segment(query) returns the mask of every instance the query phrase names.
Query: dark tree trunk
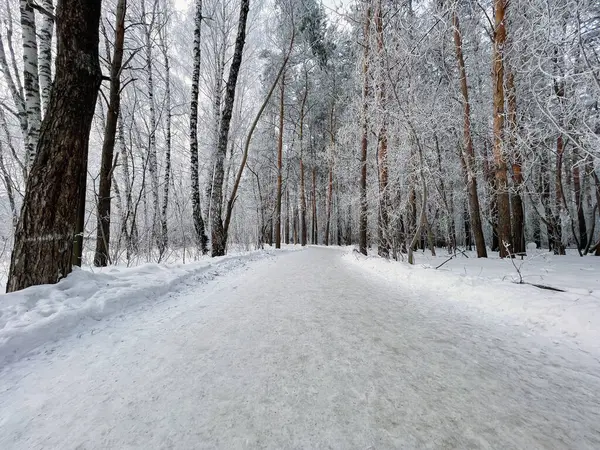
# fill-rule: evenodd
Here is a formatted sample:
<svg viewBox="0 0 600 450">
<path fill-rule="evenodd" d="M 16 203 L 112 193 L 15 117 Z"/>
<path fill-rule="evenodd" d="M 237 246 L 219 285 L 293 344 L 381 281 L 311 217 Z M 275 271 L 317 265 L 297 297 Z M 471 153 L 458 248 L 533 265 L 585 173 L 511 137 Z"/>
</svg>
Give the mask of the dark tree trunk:
<svg viewBox="0 0 600 450">
<path fill-rule="evenodd" d="M 507 92 L 508 127 L 509 135 L 507 141 L 509 145 L 512 158 L 512 175 L 514 187 L 514 191 L 511 196 L 512 226 L 512 246 L 511 251 L 513 254 L 525 252 L 524 221 L 525 223 L 523 202 L 521 196 L 521 189 L 523 184 L 522 165 L 522 155 L 516 144 L 517 122 L 517 105 L 515 81 L 515 76 L 513 71 L 509 70 L 507 74 Z"/>
<path fill-rule="evenodd" d="M 507 166 L 504 149 L 505 110 L 504 105 L 504 48 L 506 40 L 506 27 L 505 12 L 508 4 L 507 0 L 494 0 L 495 10 L 495 24 L 493 48 L 493 102 L 494 108 L 493 121 L 496 191 L 498 214 L 498 223 L 499 253 L 501 258 L 508 256 L 509 249 L 505 246 L 512 242 L 511 231 L 511 219 L 510 202 L 508 189 Z"/>
<path fill-rule="evenodd" d="M 367 238 L 368 216 L 367 193 L 367 164 L 368 142 L 368 107 L 369 85 L 369 42 L 371 15 L 371 6 L 367 5 L 365 10 L 364 31 L 364 44 L 363 65 L 362 69 L 363 75 L 362 107 L 361 122 L 362 131 L 360 160 L 361 164 L 360 183 L 360 205 L 359 228 L 359 250 L 362 254 L 367 255 Z"/>
<path fill-rule="evenodd" d="M 279 111 L 279 128 L 278 143 L 277 166 L 277 178 L 276 207 L 275 214 L 275 245 L 277 249 L 281 249 L 281 220 L 282 198 L 282 181 L 283 159 L 284 112 L 285 80 L 285 72 L 281 79 L 281 85 Z"/>
<path fill-rule="evenodd" d="M 199 86 L 201 55 L 201 24 L 203 19 L 202 12 L 202 0 L 196 0 L 196 8 L 193 55 L 194 61 L 191 92 L 190 115 L 190 127 L 189 131 L 190 139 L 190 147 L 192 210 L 192 214 L 194 226 L 196 246 L 203 254 L 207 254 L 207 248 L 208 238 L 205 231 L 205 226 L 202 216 L 200 201 L 199 174 L 198 143 L 197 131 Z"/>
<path fill-rule="evenodd" d="M 96 247 L 94 259 L 94 265 L 98 267 L 106 266 L 109 262 L 111 211 L 111 192 L 113 165 L 113 159 L 120 106 L 120 95 L 121 87 L 120 78 L 123 59 L 123 52 L 125 29 L 125 16 L 127 5 L 126 0 L 119 0 L 116 12 L 115 39 L 110 76 L 110 86 L 108 110 L 104 133 L 97 205 L 97 226 Z"/>
<path fill-rule="evenodd" d="M 583 204 L 580 169 L 578 164 L 576 161 L 573 167 L 573 182 L 578 221 L 579 241 L 579 250 L 584 251 L 587 249 L 588 244 L 587 227 L 585 214 Z M 574 159 L 577 161 L 578 154 L 576 154 Z"/>
<path fill-rule="evenodd" d="M 102 74 L 100 69 L 98 51 L 101 0 L 89 0 L 83 3 L 79 0 L 60 0 L 56 9 L 57 43 L 56 74 L 47 113 L 42 125 L 35 158 L 29 177 L 20 217 L 16 232 L 7 287 L 8 292 L 19 290 L 36 284 L 55 283 L 72 271 L 72 256 L 77 210 L 73 205 L 77 205 L 82 191 L 85 187 L 81 182 L 81 174 L 86 172 L 89 135 Z"/>
<path fill-rule="evenodd" d="M 469 216 L 471 223 L 471 228 L 474 235 L 477 253 L 478 258 L 483 258 L 487 257 L 487 253 L 483 231 L 478 193 L 475 163 L 475 152 L 471 132 L 471 126 L 470 105 L 467 78 L 462 47 L 462 37 L 460 31 L 459 20 L 455 11 L 453 15 L 454 37 L 456 56 L 459 69 L 463 108 L 463 130 L 464 148 L 463 165 L 467 186 L 467 190 L 469 210 Z"/>
<path fill-rule="evenodd" d="M 232 61 L 227 82 L 223 113 L 221 119 L 216 154 L 214 183 L 211 195 L 211 220 L 212 226 L 211 231 L 212 257 L 225 255 L 227 238 L 222 217 L 224 170 L 224 161 L 226 154 L 231 120 L 238 77 L 241 65 L 246 36 L 246 25 L 250 0 L 241 0 L 240 12 L 238 24 L 238 29 Z"/>
</svg>

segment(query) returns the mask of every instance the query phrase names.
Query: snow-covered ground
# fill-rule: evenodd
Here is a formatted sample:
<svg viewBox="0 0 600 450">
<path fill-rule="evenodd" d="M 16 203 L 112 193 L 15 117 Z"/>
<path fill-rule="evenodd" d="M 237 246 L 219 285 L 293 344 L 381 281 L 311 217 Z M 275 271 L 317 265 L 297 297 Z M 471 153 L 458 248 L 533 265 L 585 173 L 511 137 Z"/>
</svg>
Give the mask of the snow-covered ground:
<svg viewBox="0 0 600 450">
<path fill-rule="evenodd" d="M 473 251 L 448 261 L 449 256 L 439 248 L 435 258 L 429 253 L 417 252 L 415 266 L 370 256 L 366 258 L 356 252 L 347 253 L 345 259 L 376 275 L 419 292 L 431 292 L 443 297 L 446 301 L 463 303 L 483 313 L 526 325 L 532 332 L 545 334 L 552 337 L 566 337 L 589 350 L 594 349 L 600 352 L 600 258 L 592 256 L 581 257 L 573 253 L 566 256 L 556 256 L 544 251 L 529 251 L 529 255 L 523 259 L 501 259 L 494 254 L 486 259 L 477 259 Z M 521 279 L 516 269 L 520 270 L 524 282 L 557 288 L 567 292 L 558 292 L 518 283 Z M 439 269 L 434 269 L 444 263 Z"/>
<path fill-rule="evenodd" d="M 44 344 L 24 358 L 7 363 L 0 372 L 0 449 L 151 448 L 197 449 L 294 448 L 413 448 L 600 449 L 600 354 L 586 351 L 562 335 L 551 339 L 501 315 L 481 314 L 467 304 L 413 285 L 402 277 L 386 280 L 366 269 L 366 264 L 344 256 L 344 250 L 311 248 L 301 252 L 283 252 L 246 262 L 210 280 L 190 278 L 129 308 L 98 321 L 82 322 L 62 339 Z"/>
<path fill-rule="evenodd" d="M 206 258 L 196 262 L 166 265 L 150 263 L 130 268 L 113 266 L 101 269 L 89 267 L 84 270 L 78 269 L 55 285 L 35 286 L 12 294 L 0 294 L 0 367 L 12 360 L 18 359 L 34 350 L 41 344 L 67 336 L 84 321 L 91 324 L 113 314 L 126 314 L 129 308 L 141 303 L 148 307 L 156 300 L 169 295 L 182 284 L 199 284 L 251 261 L 267 256 L 268 252 L 256 251 L 219 258 Z"/>
</svg>

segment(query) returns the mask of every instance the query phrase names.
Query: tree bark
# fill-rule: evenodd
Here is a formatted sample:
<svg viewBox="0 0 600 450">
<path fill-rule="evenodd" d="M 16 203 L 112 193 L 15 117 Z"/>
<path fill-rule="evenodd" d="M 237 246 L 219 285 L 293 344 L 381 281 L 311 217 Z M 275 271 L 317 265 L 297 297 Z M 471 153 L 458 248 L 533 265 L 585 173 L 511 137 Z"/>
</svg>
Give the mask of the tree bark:
<svg viewBox="0 0 600 450">
<path fill-rule="evenodd" d="M 495 10 L 495 23 L 493 49 L 493 104 L 494 110 L 493 121 L 494 143 L 494 152 L 498 222 L 499 254 L 502 259 L 510 254 L 506 246 L 511 243 L 511 220 L 510 203 L 508 189 L 507 166 L 503 147 L 504 125 L 504 53 L 506 38 L 506 27 L 505 14 L 508 0 L 494 0 Z"/>
<path fill-rule="evenodd" d="M 97 227 L 96 246 L 94 260 L 94 265 L 98 267 L 106 266 L 110 260 L 109 252 L 110 246 L 111 204 L 111 192 L 113 165 L 113 160 L 119 112 L 120 114 L 121 69 L 123 61 L 123 53 L 125 29 L 125 17 L 127 5 L 126 0 L 119 0 L 117 4 L 114 47 L 111 67 L 109 100 L 102 151 L 101 168 L 99 176 L 99 187 L 97 203 Z"/>
<path fill-rule="evenodd" d="M 160 36 L 160 46 L 163 57 L 165 72 L 165 108 L 166 112 L 165 119 L 165 166 L 163 192 L 161 211 L 161 226 L 159 244 L 160 260 L 162 258 L 168 246 L 168 225 L 167 221 L 168 215 L 169 196 L 171 171 L 172 135 L 172 115 L 171 92 L 171 84 L 170 61 L 166 33 L 166 23 L 165 28 L 161 29 Z"/>
<path fill-rule="evenodd" d="M 363 27 L 364 41 L 364 47 L 362 67 L 363 86 L 362 93 L 362 101 L 361 124 L 362 132 L 360 162 L 361 166 L 360 179 L 360 204 L 359 227 L 359 250 L 362 254 L 367 255 L 367 238 L 368 216 L 367 191 L 367 165 L 368 143 L 368 110 L 369 82 L 369 59 L 371 15 L 371 7 L 368 3 L 365 7 L 365 15 Z"/>
<path fill-rule="evenodd" d="M 524 219 L 524 208 L 521 193 L 521 189 L 523 184 L 522 163 L 522 155 L 516 144 L 517 122 L 517 103 L 514 71 L 509 69 L 507 75 L 506 83 L 508 92 L 507 96 L 508 122 L 508 127 L 509 135 L 507 141 L 509 145 L 512 156 L 512 172 L 514 191 L 511 196 L 511 210 L 513 215 L 512 226 L 512 247 L 511 252 L 514 254 L 525 252 Z"/>
<path fill-rule="evenodd" d="M 280 84 L 281 84 L 279 108 L 279 125 L 277 163 L 277 185 L 276 198 L 275 221 L 275 245 L 276 249 L 281 249 L 281 218 L 282 196 L 282 181 L 283 159 L 283 145 L 284 123 L 284 104 L 285 88 L 285 72 L 281 79 Z"/>
<path fill-rule="evenodd" d="M 28 126 L 26 140 L 26 147 L 27 163 L 30 168 L 33 163 L 40 131 L 41 117 L 41 106 L 38 61 L 38 51 L 35 15 L 31 1 L 27 0 L 20 0 L 21 26 L 22 31 L 23 53 L 23 85 L 25 93 L 25 102 Z"/>
<path fill-rule="evenodd" d="M 471 131 L 471 108 L 469 97 L 467 78 L 462 47 L 462 37 L 460 31 L 459 19 L 455 11 L 453 15 L 454 41 L 459 72 L 463 107 L 463 156 L 465 176 L 467 183 L 467 192 L 469 209 L 470 227 L 475 239 L 476 249 L 478 258 L 487 258 L 487 253 L 483 231 L 478 193 L 475 163 L 475 154 Z"/>
<path fill-rule="evenodd" d="M 202 217 L 200 201 L 199 178 L 198 139 L 197 133 L 198 121 L 198 105 L 199 89 L 201 54 L 201 24 L 203 19 L 202 10 L 202 0 L 196 0 L 196 7 L 193 54 L 193 70 L 191 92 L 189 133 L 190 139 L 191 188 L 192 204 L 192 215 L 194 226 L 196 247 L 202 254 L 206 254 L 208 250 L 207 248 L 208 238 L 205 232 L 205 225 Z"/>
<path fill-rule="evenodd" d="M 55 283 L 72 271 L 72 252 L 77 210 L 72 205 L 77 205 L 81 191 L 86 189 L 81 182 L 81 174 L 86 172 L 88 142 L 98 91 L 102 76 L 99 63 L 98 50 L 101 0 L 89 0 L 83 4 L 78 0 L 60 0 L 57 7 L 57 71 L 46 117 L 42 125 L 35 159 L 29 177 L 22 209 L 16 232 L 7 287 L 9 292 L 44 283 Z"/>
<path fill-rule="evenodd" d="M 390 246 L 388 235 L 389 231 L 389 215 L 388 211 L 389 205 L 388 180 L 389 180 L 388 167 L 388 148 L 387 125 L 386 96 L 383 72 L 385 70 L 384 59 L 384 46 L 382 1 L 378 0 L 377 7 L 375 14 L 375 22 L 377 39 L 378 55 L 381 73 L 379 83 L 377 87 L 378 104 L 382 115 L 381 119 L 382 123 L 379 130 L 378 139 L 377 159 L 379 174 L 379 203 L 378 226 L 378 254 L 385 258 L 389 258 Z"/>
<path fill-rule="evenodd" d="M 39 48 L 39 81 L 42 106 L 42 115 L 45 115 L 48 105 L 52 81 L 52 43 L 54 24 L 54 19 L 52 15 L 54 10 L 53 0 L 41 0 L 44 11 L 39 36 L 40 37 Z"/>
<path fill-rule="evenodd" d="M 227 237 L 225 233 L 222 217 L 223 182 L 224 180 L 224 160 L 226 155 L 229 132 L 234 103 L 236 86 L 242 61 L 246 35 L 246 25 L 248 14 L 250 0 L 241 0 L 239 21 L 238 22 L 238 30 L 233 57 L 226 86 L 226 92 L 223 111 L 220 124 L 219 138 L 216 151 L 215 172 L 214 184 L 211 195 L 211 221 L 212 223 L 211 234 L 212 247 L 211 252 L 212 256 L 221 256 L 225 254 Z"/>
</svg>

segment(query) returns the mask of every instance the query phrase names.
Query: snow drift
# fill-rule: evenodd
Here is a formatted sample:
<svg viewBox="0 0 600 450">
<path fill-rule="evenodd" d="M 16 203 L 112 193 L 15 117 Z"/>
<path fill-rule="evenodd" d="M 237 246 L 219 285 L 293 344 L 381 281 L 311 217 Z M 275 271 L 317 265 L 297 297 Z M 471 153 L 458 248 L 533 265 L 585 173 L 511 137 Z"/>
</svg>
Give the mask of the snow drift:
<svg viewBox="0 0 600 450">
<path fill-rule="evenodd" d="M 155 301 L 180 285 L 190 282 L 196 283 L 211 279 L 222 273 L 244 265 L 246 262 L 268 256 L 268 252 L 259 251 L 235 256 L 228 256 L 187 264 L 163 265 L 150 263 L 131 268 L 110 267 L 94 272 L 78 269 L 55 285 L 34 286 L 14 293 L 0 295 L 0 367 L 13 360 L 19 359 L 42 344 L 58 339 L 70 333 L 77 326 L 85 321 L 98 321 L 105 317 L 122 312 L 128 308 L 146 302 Z"/>
</svg>

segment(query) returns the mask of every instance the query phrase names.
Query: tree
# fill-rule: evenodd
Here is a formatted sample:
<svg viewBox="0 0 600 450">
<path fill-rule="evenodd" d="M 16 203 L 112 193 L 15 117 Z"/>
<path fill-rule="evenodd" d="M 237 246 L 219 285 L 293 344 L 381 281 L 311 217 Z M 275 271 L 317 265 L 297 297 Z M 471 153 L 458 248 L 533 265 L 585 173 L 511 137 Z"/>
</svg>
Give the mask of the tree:
<svg viewBox="0 0 600 450">
<path fill-rule="evenodd" d="M 102 77 L 98 56 L 99 24 L 102 0 L 88 0 L 84 5 L 78 0 L 59 0 L 56 11 L 57 43 L 56 73 L 47 113 L 42 125 L 35 158 L 29 177 L 22 209 L 16 231 L 7 288 L 8 293 L 38 284 L 55 283 L 72 271 L 71 257 L 77 211 L 73 207 L 85 187 L 81 185 L 81 173 L 86 170 L 89 135 L 97 96 Z"/>
<path fill-rule="evenodd" d="M 191 92 L 190 115 L 189 129 L 190 143 L 191 182 L 192 198 L 192 214 L 194 226 L 196 246 L 199 251 L 203 254 L 207 253 L 207 247 L 208 239 L 205 232 L 204 222 L 201 213 L 200 199 L 199 180 L 198 139 L 197 135 L 198 121 L 198 102 L 201 56 L 201 26 L 203 18 L 202 13 L 202 0 L 196 0 L 196 9 L 194 35 L 193 60 L 193 71 Z"/>
<path fill-rule="evenodd" d="M 464 112 L 463 136 L 464 142 L 461 154 L 461 159 L 464 168 L 467 185 L 470 223 L 475 239 L 477 254 L 478 258 L 483 258 L 487 257 L 487 253 L 481 220 L 481 215 L 479 201 L 475 163 L 475 154 L 471 132 L 471 108 L 469 97 L 467 78 L 462 48 L 462 39 L 460 31 L 459 19 L 456 10 L 452 11 L 452 19 L 454 31 L 454 41 L 458 66 Z"/>
<path fill-rule="evenodd" d="M 492 69 L 493 83 L 493 105 L 494 109 L 493 122 L 494 146 L 495 173 L 497 196 L 499 252 L 501 258 L 509 255 L 506 245 L 512 243 L 511 230 L 511 218 L 510 203 L 508 191 L 507 166 L 504 148 L 504 140 L 505 112 L 504 105 L 505 101 L 504 84 L 504 48 L 506 40 L 506 32 L 505 13 L 507 5 L 507 0 L 495 0 L 495 16 L 493 42 L 493 65 Z"/>
<path fill-rule="evenodd" d="M 102 151 L 101 171 L 99 177 L 98 205 L 96 247 L 94 259 L 94 265 L 99 267 L 106 266 L 110 260 L 109 252 L 110 244 L 111 202 L 111 188 L 115 163 L 113 159 L 120 106 L 121 90 L 121 72 L 123 61 L 123 50 L 125 34 L 125 19 L 127 4 L 127 0 L 118 0 L 116 13 L 115 38 L 113 53 L 110 63 L 110 83 L 107 114 Z"/>
<path fill-rule="evenodd" d="M 227 237 L 225 233 L 222 214 L 224 171 L 224 162 L 227 150 L 229 131 L 233 108 L 238 77 L 242 61 L 243 52 L 246 36 L 246 26 L 249 8 L 249 0 L 241 0 L 238 30 L 233 57 L 226 86 L 226 92 L 220 126 L 218 143 L 215 156 L 214 183 L 211 195 L 211 219 L 212 223 L 211 234 L 211 256 L 221 256 L 225 254 Z"/>
</svg>

